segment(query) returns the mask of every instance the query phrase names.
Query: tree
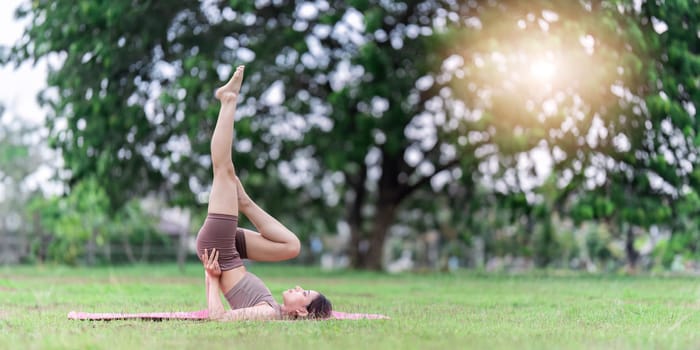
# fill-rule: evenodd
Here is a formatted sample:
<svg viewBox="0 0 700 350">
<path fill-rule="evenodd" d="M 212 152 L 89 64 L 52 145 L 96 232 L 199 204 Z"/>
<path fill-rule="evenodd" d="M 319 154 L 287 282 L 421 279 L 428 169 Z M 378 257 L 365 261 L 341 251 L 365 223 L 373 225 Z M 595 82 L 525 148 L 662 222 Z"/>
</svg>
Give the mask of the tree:
<svg viewBox="0 0 700 350">
<path fill-rule="evenodd" d="M 480 164 L 485 170 L 481 179 L 506 196 L 498 202 L 517 204 L 511 208 L 515 217 L 524 216 L 527 223 L 525 231 L 533 235 L 534 222 L 543 222 L 542 235 L 536 243 L 543 252 L 551 249 L 550 218 L 545 213 L 569 214 L 568 201 L 585 196 L 596 196 L 588 191 L 599 191 L 597 196 L 606 196 L 602 182 L 609 181 L 616 172 L 631 168 L 616 159 L 623 156 L 634 159 L 634 152 L 640 150 L 645 130 L 643 98 L 650 90 L 646 80 L 645 60 L 651 55 L 639 16 L 630 15 L 633 3 L 595 1 L 583 3 L 561 3 L 501 2 L 490 12 L 483 12 L 473 22 L 482 29 L 476 34 L 467 32 L 461 40 L 472 43 L 466 53 L 458 52 L 465 62 L 473 62 L 464 73 L 453 91 L 470 106 L 481 106 L 487 118 L 482 129 L 471 127 L 466 130 L 487 130 L 485 147 L 475 150 L 489 153 Z M 538 168 L 536 152 L 549 152 L 558 193 L 553 196 L 538 178 L 549 179 Z M 547 70 L 548 61 L 558 61 L 556 76 L 550 71 L 549 81 L 536 79 Z M 631 163 L 635 181 L 638 176 L 646 176 L 642 163 Z M 647 188 L 631 189 L 628 196 L 643 195 Z M 539 61 L 526 61 L 521 56 L 540 55 Z M 511 23 L 516 23 L 520 30 L 513 34 Z M 538 263 L 546 264 L 548 260 L 539 256 Z M 479 36 L 479 40 L 470 39 L 470 35 Z M 521 71 L 536 73 L 532 75 L 524 75 Z M 455 50 L 466 50 L 455 44 Z M 532 65 L 522 67 L 523 62 Z M 471 214 L 465 210 L 464 217 Z"/>
<path fill-rule="evenodd" d="M 70 194 L 65 197 L 54 197 L 48 200 L 44 199 L 36 199 L 29 209 L 37 216 L 39 225 L 37 229 L 46 233 L 50 242 L 46 248 L 48 258 L 73 265 L 77 264 L 79 259 L 85 254 L 87 265 L 95 265 L 98 248 L 108 243 L 109 235 L 107 228 L 109 222 L 108 213 L 109 203 L 105 191 L 98 187 L 97 182 L 88 178 L 72 188 Z"/>
<path fill-rule="evenodd" d="M 15 262 L 24 255 L 25 244 L 31 240 L 30 233 L 27 227 L 31 221 L 24 209 L 26 204 L 34 197 L 40 195 L 38 186 L 32 183 L 32 176 L 39 169 L 45 158 L 40 149 L 33 141 L 36 137 L 37 129 L 22 124 L 21 120 L 15 117 L 14 121 L 6 123 L 0 123 L 0 210 L 3 214 L 0 220 L 0 251 L 4 262 Z M 4 107 L 0 106 L 0 117 L 5 113 Z"/>
<path fill-rule="evenodd" d="M 243 62 L 248 66 L 237 128 L 236 162 L 241 176 L 274 214 L 292 215 L 297 223 L 310 216 L 306 229 L 331 230 L 341 216 L 352 228 L 351 254 L 355 267 L 380 269 L 384 241 L 405 200 L 420 190 L 438 196 L 449 196 L 447 182 L 458 182 L 472 195 L 474 182 L 485 182 L 500 193 L 525 192 L 517 163 L 538 145 L 565 154 L 556 167 L 573 166 L 580 177 L 593 147 L 585 139 L 598 125 L 614 131 L 620 123 L 614 107 L 622 100 L 611 87 L 635 87 L 642 73 L 634 48 L 624 45 L 641 34 L 635 21 L 620 14 L 613 2 L 490 1 L 478 2 L 411 1 L 400 3 L 362 0 L 319 3 L 229 1 L 213 3 L 193 1 L 134 3 L 126 0 L 101 3 L 80 0 L 79 4 L 35 1 L 20 8 L 18 17 L 32 16 L 24 38 L 12 49 L 13 62 L 40 59 L 56 53 L 64 62 L 50 72 L 49 86 L 59 94 L 42 96 L 52 110 L 49 120 L 53 145 L 63 151 L 73 185 L 90 176 L 105 190 L 113 207 L 120 207 L 130 198 L 154 191 L 179 204 L 194 205 L 210 183 L 208 146 L 217 106 L 211 96 L 216 85 L 227 78 L 233 65 Z M 550 74 L 553 59 L 563 64 L 557 80 L 540 80 Z M 278 200 L 293 190 L 295 200 Z"/>
<path fill-rule="evenodd" d="M 618 127 L 620 134 L 609 140 L 597 157 L 597 172 L 604 175 L 604 180 L 589 187 L 593 190 L 582 196 L 577 213 L 590 219 L 609 220 L 617 235 L 624 238 L 627 263 L 632 269 L 636 268 L 639 253 L 635 249 L 634 227 L 647 229 L 654 225 L 676 227 L 682 232 L 685 196 L 693 194 L 698 185 L 698 124 L 695 120 L 695 106 L 693 101 L 698 101 L 700 94 L 696 78 L 700 72 L 700 61 L 698 57 L 699 37 L 687 33 L 700 28 L 700 9 L 686 1 L 669 1 L 661 5 L 652 1 L 645 1 L 638 9 L 629 4 L 621 9 L 639 24 L 640 33 L 633 35 L 631 43 L 640 58 L 644 79 L 633 84 L 638 88 L 618 90 L 625 97 L 615 111 L 623 122 Z"/>
<path fill-rule="evenodd" d="M 654 51 L 654 69 L 650 70 L 649 81 L 654 90 L 646 99 L 651 122 L 656 133 L 647 134 L 647 139 L 656 144 L 657 153 L 649 155 L 648 159 L 655 176 L 649 180 L 656 180 L 660 191 L 673 199 L 668 206 L 671 219 L 666 222 L 672 229 L 672 241 L 681 241 L 689 236 L 687 230 L 695 224 L 688 218 L 696 216 L 690 207 L 697 202 L 697 192 L 700 187 L 700 161 L 698 151 L 700 144 L 700 124 L 697 119 L 697 104 L 700 99 L 700 86 L 697 78 L 700 74 L 700 38 L 697 34 L 700 29 L 700 1 L 672 1 L 662 4 L 648 1 L 643 4 L 642 9 L 643 20 L 651 34 L 649 38 Z"/>
</svg>

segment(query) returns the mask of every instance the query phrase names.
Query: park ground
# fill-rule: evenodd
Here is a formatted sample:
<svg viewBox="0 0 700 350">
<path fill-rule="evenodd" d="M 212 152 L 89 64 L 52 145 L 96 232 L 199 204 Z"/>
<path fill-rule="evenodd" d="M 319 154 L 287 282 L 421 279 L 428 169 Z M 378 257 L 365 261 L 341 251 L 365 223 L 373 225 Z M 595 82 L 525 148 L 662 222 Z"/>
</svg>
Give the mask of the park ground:
<svg viewBox="0 0 700 350">
<path fill-rule="evenodd" d="M 146 265 L 122 267 L 74 268 L 60 266 L 0 267 L 0 349 L 97 349 L 178 348 L 197 349 L 464 349 L 549 349 L 684 349 L 700 347 L 700 285 L 696 278 L 688 276 L 635 276 L 587 275 L 549 271 L 515 275 L 497 275 L 466 272 L 451 274 L 412 274 L 390 275 L 370 272 L 324 271 L 314 268 L 256 264 L 250 269 L 264 279 L 276 298 L 280 301 L 281 291 L 298 284 L 305 288 L 318 289 L 328 296 L 338 311 L 386 314 L 391 320 L 285 321 L 223 323 L 204 321 L 122 321 L 100 322 L 67 320 L 68 311 L 109 312 L 192 311 L 205 308 L 202 269 L 193 263 L 180 272 L 175 265 Z"/>
</svg>

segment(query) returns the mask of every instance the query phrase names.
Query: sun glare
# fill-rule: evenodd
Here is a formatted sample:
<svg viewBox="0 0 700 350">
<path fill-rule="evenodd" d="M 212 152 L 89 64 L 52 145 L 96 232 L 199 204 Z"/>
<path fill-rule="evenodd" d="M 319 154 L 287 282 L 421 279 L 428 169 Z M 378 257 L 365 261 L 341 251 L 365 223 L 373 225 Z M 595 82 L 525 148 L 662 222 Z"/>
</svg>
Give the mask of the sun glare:
<svg viewBox="0 0 700 350">
<path fill-rule="evenodd" d="M 530 71 L 532 78 L 541 82 L 551 82 L 555 76 L 557 69 L 556 65 L 553 62 L 544 60 L 538 60 L 533 63 L 530 68 Z"/>
</svg>

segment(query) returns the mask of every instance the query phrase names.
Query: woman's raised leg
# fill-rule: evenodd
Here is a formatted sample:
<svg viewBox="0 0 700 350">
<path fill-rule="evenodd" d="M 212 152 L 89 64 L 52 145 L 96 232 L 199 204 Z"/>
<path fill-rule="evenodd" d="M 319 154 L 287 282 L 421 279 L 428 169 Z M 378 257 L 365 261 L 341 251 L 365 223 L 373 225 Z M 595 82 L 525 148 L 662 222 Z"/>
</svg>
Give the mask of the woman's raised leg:
<svg viewBox="0 0 700 350">
<path fill-rule="evenodd" d="M 235 170 L 232 157 L 232 150 L 234 127 L 234 118 L 237 101 L 244 74 L 244 67 L 239 65 L 230 81 L 224 86 L 217 90 L 215 96 L 221 101 L 221 105 L 218 117 L 211 141 L 211 155 L 213 170 L 213 182 L 209 198 L 208 213 L 238 215 L 238 201 Z"/>
<path fill-rule="evenodd" d="M 259 232 L 255 232 L 250 230 L 244 230 L 245 236 L 245 242 L 248 259 L 259 261 L 279 261 L 291 259 L 299 255 L 301 245 L 298 237 L 290 230 L 252 201 L 245 191 L 239 179 L 236 177 L 239 210 L 250 220 Z"/>
<path fill-rule="evenodd" d="M 213 134 L 211 139 L 210 148 L 213 171 L 213 181 L 209 196 L 208 214 L 222 214 L 238 216 L 239 212 L 236 178 L 232 152 L 234 129 L 234 121 L 237 102 L 239 93 L 243 78 L 244 66 L 239 66 L 228 83 L 216 91 L 215 97 L 221 101 L 221 106 Z M 219 285 L 225 293 L 242 278 L 244 272 L 237 268 L 224 271 L 221 273 Z M 209 282 L 205 278 L 207 296 L 210 297 Z M 212 247 L 222 251 L 232 249 L 232 247 Z M 234 234 L 236 228 L 234 225 L 229 234 Z M 199 246 L 199 235 L 198 237 L 198 250 Z"/>
</svg>

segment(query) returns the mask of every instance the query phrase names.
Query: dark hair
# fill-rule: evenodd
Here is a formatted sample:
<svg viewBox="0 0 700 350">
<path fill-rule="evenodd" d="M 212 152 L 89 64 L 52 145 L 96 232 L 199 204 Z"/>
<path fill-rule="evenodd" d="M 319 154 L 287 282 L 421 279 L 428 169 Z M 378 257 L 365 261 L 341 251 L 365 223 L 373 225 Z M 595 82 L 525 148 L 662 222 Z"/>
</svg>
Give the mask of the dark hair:
<svg viewBox="0 0 700 350">
<path fill-rule="evenodd" d="M 319 293 L 319 295 L 307 305 L 306 309 L 308 312 L 308 318 L 330 318 L 332 311 L 332 305 L 330 301 L 323 294 Z"/>
</svg>

